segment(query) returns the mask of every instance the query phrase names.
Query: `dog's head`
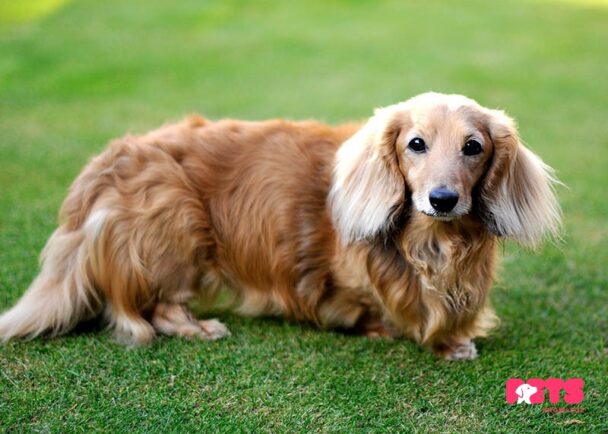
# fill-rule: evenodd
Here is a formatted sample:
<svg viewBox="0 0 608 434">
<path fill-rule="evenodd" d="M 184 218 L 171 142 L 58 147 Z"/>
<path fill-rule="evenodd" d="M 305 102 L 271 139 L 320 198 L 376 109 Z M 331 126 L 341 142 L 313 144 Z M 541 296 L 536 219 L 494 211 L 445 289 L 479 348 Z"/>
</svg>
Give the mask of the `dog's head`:
<svg viewBox="0 0 608 434">
<path fill-rule="evenodd" d="M 426 93 L 399 104 L 380 109 L 356 134 L 344 143 L 338 151 L 330 200 L 333 218 L 343 240 L 349 242 L 372 238 L 388 230 L 399 221 L 398 217 L 406 211 L 420 213 L 438 221 L 453 221 L 468 215 L 479 216 L 491 232 L 500 236 L 511 237 L 525 245 L 537 246 L 546 234 L 556 235 L 560 224 L 560 211 L 553 189 L 554 179 L 550 168 L 521 143 L 513 121 L 501 111 L 486 109 L 464 96 Z"/>
</svg>

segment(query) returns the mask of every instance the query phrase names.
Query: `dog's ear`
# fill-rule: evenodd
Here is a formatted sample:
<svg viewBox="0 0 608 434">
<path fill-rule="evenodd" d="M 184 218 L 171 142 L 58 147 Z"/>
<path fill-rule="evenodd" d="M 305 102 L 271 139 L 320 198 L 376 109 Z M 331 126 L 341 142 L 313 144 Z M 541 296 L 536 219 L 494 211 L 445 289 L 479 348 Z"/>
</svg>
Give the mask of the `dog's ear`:
<svg viewBox="0 0 608 434">
<path fill-rule="evenodd" d="M 537 247 L 546 236 L 557 238 L 561 223 L 561 213 L 553 187 L 557 182 L 553 174 L 553 170 L 536 155 L 522 144 L 512 119 L 501 111 L 488 110 L 488 131 L 494 148 L 490 165 L 480 187 L 480 203 L 481 213 L 490 231 L 499 236 L 511 237 L 524 246 Z"/>
<path fill-rule="evenodd" d="M 396 148 L 396 141 L 406 121 L 406 112 L 397 106 L 391 106 L 376 111 L 374 116 L 353 136 L 344 143 L 337 152 L 329 200 L 334 223 L 343 242 L 350 243 L 370 238 L 389 229 L 396 218 L 401 215 L 406 197 L 406 187 L 404 177 L 400 170 Z"/>
</svg>

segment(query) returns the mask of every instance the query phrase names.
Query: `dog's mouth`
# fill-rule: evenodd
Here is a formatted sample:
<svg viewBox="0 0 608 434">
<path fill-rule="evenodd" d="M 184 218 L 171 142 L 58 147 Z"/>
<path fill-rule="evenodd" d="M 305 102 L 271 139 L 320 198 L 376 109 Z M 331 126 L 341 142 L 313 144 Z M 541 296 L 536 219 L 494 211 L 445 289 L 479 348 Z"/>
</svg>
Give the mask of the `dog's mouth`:
<svg viewBox="0 0 608 434">
<path fill-rule="evenodd" d="M 457 215 L 456 215 L 452 213 L 430 212 L 425 211 L 421 211 L 424 215 L 428 216 L 436 220 L 443 221 L 451 221 L 461 216 Z"/>
</svg>

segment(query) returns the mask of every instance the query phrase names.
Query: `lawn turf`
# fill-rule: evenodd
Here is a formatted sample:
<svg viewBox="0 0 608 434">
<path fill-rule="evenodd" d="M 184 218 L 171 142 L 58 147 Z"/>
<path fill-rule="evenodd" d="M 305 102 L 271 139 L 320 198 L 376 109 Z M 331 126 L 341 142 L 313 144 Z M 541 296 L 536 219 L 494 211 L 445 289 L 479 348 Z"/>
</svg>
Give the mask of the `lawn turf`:
<svg viewBox="0 0 608 434">
<path fill-rule="evenodd" d="M 402 1 L 174 1 L 14 0 L 24 2 L 18 9 L 0 5 L 0 311 L 14 304 L 36 273 L 38 254 L 55 226 L 57 211 L 69 185 L 84 164 L 112 138 L 129 132 L 142 132 L 195 111 L 210 117 L 318 119 L 331 122 L 369 117 L 374 107 L 396 102 L 427 90 L 468 94 L 486 106 L 504 108 L 518 120 L 524 141 L 554 167 L 566 187 L 557 189 L 565 212 L 564 244 L 547 246 L 536 255 L 507 243 L 502 250 L 502 269 L 492 297 L 503 324 L 490 338 L 478 341 L 479 360 L 450 364 L 407 341 L 371 341 L 271 319 L 247 319 L 220 313 L 234 335 L 220 342 L 197 342 L 162 337 L 148 347 L 128 350 L 113 342 L 110 333 L 94 329 L 51 340 L 13 342 L 0 346 L 0 430 L 56 432 L 100 431 L 127 432 L 339 431 L 564 432 L 568 431 L 607 432 L 608 428 L 608 10 L 607 2 L 527 1 L 406 2 Z M 504 383 L 510 377 L 582 377 L 585 381 L 584 413 L 543 414 L 543 406 L 508 406 L 504 398 Z M 27 20 L 27 1 L 32 3 L 32 18 Z"/>
</svg>

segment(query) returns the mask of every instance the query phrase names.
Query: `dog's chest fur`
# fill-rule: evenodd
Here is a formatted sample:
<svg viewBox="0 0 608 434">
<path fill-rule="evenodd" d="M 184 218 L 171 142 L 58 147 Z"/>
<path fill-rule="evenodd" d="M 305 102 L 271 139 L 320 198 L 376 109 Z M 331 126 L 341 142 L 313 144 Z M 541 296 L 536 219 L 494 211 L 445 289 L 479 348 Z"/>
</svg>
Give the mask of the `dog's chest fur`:
<svg viewBox="0 0 608 434">
<path fill-rule="evenodd" d="M 406 261 L 414 269 L 421 290 L 439 296 L 451 310 L 456 312 L 467 309 L 473 305 L 477 304 L 480 293 L 480 274 L 478 270 L 478 264 L 491 260 L 491 253 L 493 242 L 492 238 L 487 236 L 482 226 L 467 222 L 457 224 L 437 222 L 421 216 L 413 218 L 401 238 L 401 244 Z"/>
<path fill-rule="evenodd" d="M 371 282 L 378 291 L 392 321 L 407 334 L 422 341 L 433 335 L 457 326 L 473 318 L 486 302 L 486 291 L 493 276 L 494 240 L 476 220 L 465 221 L 454 224 L 447 222 L 436 222 L 421 214 L 412 217 L 401 234 L 391 241 L 376 245 L 368 252 L 367 267 Z"/>
</svg>

